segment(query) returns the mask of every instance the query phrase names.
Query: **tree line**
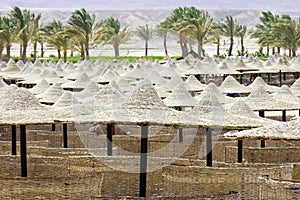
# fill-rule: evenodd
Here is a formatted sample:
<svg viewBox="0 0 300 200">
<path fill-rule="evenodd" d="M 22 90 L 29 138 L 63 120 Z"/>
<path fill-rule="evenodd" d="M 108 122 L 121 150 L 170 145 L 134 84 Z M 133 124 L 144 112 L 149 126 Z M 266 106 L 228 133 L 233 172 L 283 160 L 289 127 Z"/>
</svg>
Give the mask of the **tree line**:
<svg viewBox="0 0 300 200">
<path fill-rule="evenodd" d="M 4 49 L 6 49 L 6 57 L 10 58 L 10 50 L 13 43 L 18 43 L 20 46 L 20 56 L 25 63 L 28 44 L 33 46 L 33 56 L 35 61 L 37 54 L 37 44 L 40 44 L 41 50 L 41 57 L 44 57 L 44 46 L 55 48 L 59 59 L 63 57 L 66 63 L 67 57 L 67 51 L 70 51 L 72 57 L 74 52 L 79 52 L 83 59 L 90 59 L 89 49 L 94 48 L 100 44 L 109 44 L 113 46 L 116 60 L 119 56 L 119 46 L 125 43 L 134 35 L 145 41 L 145 56 L 148 56 L 148 42 L 154 35 L 162 37 L 165 55 L 168 56 L 167 42 L 168 34 L 170 34 L 178 36 L 178 42 L 181 48 L 182 57 L 186 57 L 190 53 L 199 58 L 205 57 L 204 45 L 208 43 L 216 44 L 217 48 L 216 52 L 216 56 L 220 56 L 220 48 L 222 39 L 228 38 L 229 42 L 229 47 L 227 51 L 228 56 L 233 56 L 233 47 L 235 38 L 239 38 L 240 46 L 239 55 L 245 55 L 244 37 L 256 38 L 261 48 L 266 48 L 266 55 L 269 55 L 271 49 L 273 54 L 277 52 L 280 53 L 280 49 L 289 50 L 289 56 L 296 56 L 300 43 L 300 21 L 293 20 L 288 14 L 278 15 L 269 12 L 263 12 L 259 22 L 254 29 L 248 31 L 246 25 L 239 24 L 232 16 L 227 16 L 219 22 L 214 22 L 210 14 L 206 11 L 197 9 L 196 7 L 179 7 L 171 11 L 170 15 L 165 19 L 154 27 L 151 27 L 147 24 L 137 27 L 134 31 L 130 31 L 127 26 L 122 29 L 118 18 L 111 17 L 97 21 L 95 15 L 88 12 L 83 8 L 73 11 L 66 24 L 63 24 L 62 21 L 53 19 L 49 24 L 44 25 L 40 24 L 41 14 L 36 14 L 27 9 L 22 10 L 18 7 L 14 7 L 7 16 L 0 16 L 0 59 L 2 59 Z M 198 47 L 196 52 L 192 49 L 195 45 Z"/>
</svg>

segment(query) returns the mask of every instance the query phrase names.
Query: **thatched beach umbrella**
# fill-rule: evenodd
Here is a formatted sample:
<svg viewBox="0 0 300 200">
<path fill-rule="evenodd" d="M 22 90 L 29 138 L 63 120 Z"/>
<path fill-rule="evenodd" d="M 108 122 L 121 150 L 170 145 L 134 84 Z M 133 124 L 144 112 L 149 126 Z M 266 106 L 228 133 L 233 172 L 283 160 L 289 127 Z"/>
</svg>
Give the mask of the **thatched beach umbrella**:
<svg viewBox="0 0 300 200">
<path fill-rule="evenodd" d="M 298 97 L 300 97 L 300 78 L 299 78 L 291 85 L 290 89 L 293 94 Z"/>
<path fill-rule="evenodd" d="M 251 91 L 250 89 L 242 85 L 235 79 L 231 76 L 227 76 L 223 82 L 221 84 L 219 88 L 222 93 L 228 94 L 245 93 L 250 93 Z"/>
</svg>

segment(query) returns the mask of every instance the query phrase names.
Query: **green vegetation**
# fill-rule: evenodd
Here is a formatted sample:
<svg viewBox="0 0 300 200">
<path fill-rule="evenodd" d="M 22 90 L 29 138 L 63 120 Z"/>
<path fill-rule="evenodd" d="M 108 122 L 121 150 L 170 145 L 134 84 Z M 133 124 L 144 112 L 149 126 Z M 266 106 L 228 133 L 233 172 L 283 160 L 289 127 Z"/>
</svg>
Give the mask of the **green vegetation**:
<svg viewBox="0 0 300 200">
<path fill-rule="evenodd" d="M 105 62 L 110 61 L 114 61 L 116 57 L 112 56 L 99 56 L 101 57 L 95 56 L 90 56 L 90 61 L 94 62 L 98 59 L 99 59 Z M 119 56 L 118 60 L 122 61 L 123 60 L 128 60 L 131 62 L 132 62 L 141 58 L 140 56 Z M 50 57 L 42 57 L 44 58 L 39 57 L 37 57 L 43 61 L 44 60 L 58 62 L 59 58 L 53 55 L 48 56 Z M 144 59 L 148 60 L 150 59 L 154 61 L 154 60 L 158 60 L 160 61 L 164 59 L 164 56 L 143 56 Z M 81 56 L 73 56 L 67 58 L 67 62 L 70 62 L 75 63 L 79 61 L 80 57 Z M 21 60 L 21 57 L 19 56 L 12 56 L 12 59 L 16 62 L 19 60 Z M 34 62 L 34 58 L 32 57 L 27 57 L 27 60 L 29 60 L 32 62 Z M 181 58 L 178 56 L 174 56 L 170 58 L 176 59 Z"/>
<path fill-rule="evenodd" d="M 164 50 L 166 56 L 168 55 L 167 44 L 167 34 L 178 35 L 178 42 L 181 48 L 182 53 L 182 57 L 186 57 L 189 53 L 201 59 L 205 54 L 204 46 L 209 43 L 215 44 L 217 49 L 216 54 L 218 56 L 246 55 L 249 53 L 244 45 L 244 40 L 247 36 L 258 39 L 258 43 L 262 49 L 255 53 L 258 57 L 270 55 L 270 49 L 272 49 L 272 54 L 279 53 L 281 49 L 288 50 L 290 56 L 296 56 L 297 51 L 300 46 L 300 20 L 294 20 L 288 15 L 274 15 L 271 11 L 263 12 L 260 18 L 260 22 L 255 29 L 248 31 L 246 25 L 240 24 L 231 16 L 227 16 L 217 24 L 207 11 L 197 9 L 196 7 L 179 7 L 171 11 L 170 15 L 164 20 L 155 26 L 151 27 L 147 25 L 137 27 L 134 31 L 127 27 L 122 28 L 118 19 L 111 17 L 100 21 L 96 21 L 96 16 L 83 9 L 73 11 L 65 26 L 60 20 L 54 20 L 48 24 L 40 25 L 41 14 L 36 14 L 26 9 L 23 10 L 15 6 L 7 16 L 0 16 L 0 60 L 3 59 L 2 53 L 6 49 L 6 60 L 10 59 L 10 49 L 13 44 L 20 44 L 20 53 L 19 55 L 24 63 L 28 59 L 33 61 L 39 56 L 43 57 L 44 53 L 44 47 L 53 48 L 57 49 L 57 59 L 64 59 L 64 61 L 77 62 L 78 58 L 73 55 L 80 55 L 81 58 L 94 60 L 96 58 L 90 56 L 89 50 L 95 48 L 102 44 L 109 44 L 113 46 L 115 54 L 114 58 L 106 57 L 102 57 L 103 60 L 124 59 L 128 58 L 119 55 L 119 45 L 125 43 L 134 35 L 145 41 L 145 55 L 147 56 L 150 49 L 147 44 L 153 35 L 159 36 L 163 41 Z M 229 41 L 229 48 L 220 52 L 221 41 Z M 240 41 L 240 49 L 233 53 L 233 45 L 236 38 Z M 32 57 L 27 58 L 27 47 L 32 44 L 33 50 Z M 37 50 L 38 42 L 41 46 L 40 55 L 37 55 Z M 195 44 L 198 48 L 196 53 L 192 48 Z M 265 54 L 263 52 L 264 48 L 268 49 Z M 162 59 L 162 57 L 152 58 L 150 59 Z M 128 57 L 129 60 L 135 57 Z M 66 54 L 71 51 L 70 55 Z"/>
</svg>

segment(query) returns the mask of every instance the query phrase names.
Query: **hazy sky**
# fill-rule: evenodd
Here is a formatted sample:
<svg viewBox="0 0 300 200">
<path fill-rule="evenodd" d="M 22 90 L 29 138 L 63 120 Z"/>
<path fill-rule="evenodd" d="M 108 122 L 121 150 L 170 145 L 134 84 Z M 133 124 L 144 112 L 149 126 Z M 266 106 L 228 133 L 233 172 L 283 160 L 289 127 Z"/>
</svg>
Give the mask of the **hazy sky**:
<svg viewBox="0 0 300 200">
<path fill-rule="evenodd" d="M 49 0 L 45 1 L 37 0 L 18 0 L 14 1 L 10 0 L 0 0 L 0 9 L 10 9 L 15 6 L 23 8 L 41 8 L 48 9 L 46 8 L 69 9 L 79 8 L 94 9 L 119 9 L 117 10 L 127 9 L 131 10 L 136 9 L 171 9 L 175 8 L 179 6 L 193 6 L 197 7 L 201 9 L 255 9 L 277 11 L 289 11 L 300 10 L 300 1 L 292 0 L 252 0 L 248 1 L 244 0 L 179 0 L 115 0 Z"/>
</svg>

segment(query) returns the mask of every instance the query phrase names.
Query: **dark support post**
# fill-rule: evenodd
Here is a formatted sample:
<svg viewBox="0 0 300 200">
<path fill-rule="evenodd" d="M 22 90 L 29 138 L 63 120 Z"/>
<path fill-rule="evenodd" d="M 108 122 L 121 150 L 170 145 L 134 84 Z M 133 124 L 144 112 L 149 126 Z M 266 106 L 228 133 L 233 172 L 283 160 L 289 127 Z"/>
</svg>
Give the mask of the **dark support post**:
<svg viewBox="0 0 300 200">
<path fill-rule="evenodd" d="M 243 74 L 241 72 L 240 77 L 240 84 L 244 83 L 243 82 Z"/>
<path fill-rule="evenodd" d="M 143 124 L 141 128 L 141 146 L 140 165 L 140 184 L 139 193 L 139 197 L 146 197 L 147 176 L 147 157 L 148 139 L 148 125 L 144 124 Z"/>
<path fill-rule="evenodd" d="M 282 84 L 282 73 L 280 69 L 279 71 L 279 81 L 280 85 L 279 85 L 281 88 Z"/>
<path fill-rule="evenodd" d="M 179 131 L 179 143 L 182 143 L 183 141 L 183 130 L 180 126 Z"/>
<path fill-rule="evenodd" d="M 63 123 L 63 142 L 64 148 L 68 148 L 68 139 L 67 128 L 67 124 L 65 123 Z"/>
<path fill-rule="evenodd" d="M 12 130 L 12 155 L 17 155 L 16 150 L 16 145 L 17 147 L 16 142 L 17 141 L 16 134 L 16 125 L 13 125 L 11 126 Z"/>
<path fill-rule="evenodd" d="M 211 167 L 212 165 L 212 129 L 207 128 L 206 131 L 206 166 L 207 166 Z"/>
<path fill-rule="evenodd" d="M 21 163 L 21 177 L 27 177 L 27 154 L 26 149 L 27 151 L 26 142 L 26 125 L 20 125 L 20 147 Z"/>
<path fill-rule="evenodd" d="M 113 129 L 113 125 L 111 124 L 107 124 L 107 156 L 112 156 L 112 138 L 113 132 L 112 134 Z"/>
<path fill-rule="evenodd" d="M 259 111 L 259 116 L 261 117 L 265 117 L 264 111 L 262 110 Z"/>
<path fill-rule="evenodd" d="M 243 140 L 238 140 L 238 163 L 242 163 L 243 155 L 243 151 L 242 153 L 243 149 Z"/>
<path fill-rule="evenodd" d="M 53 132 L 56 131 L 56 124 L 54 124 L 56 123 L 52 124 L 52 130 Z"/>
<path fill-rule="evenodd" d="M 261 148 L 265 148 L 265 140 L 261 140 Z"/>
<path fill-rule="evenodd" d="M 287 121 L 286 116 L 286 110 L 283 110 L 282 113 L 282 121 L 285 122 Z"/>
<path fill-rule="evenodd" d="M 268 85 L 270 82 L 270 73 L 266 74 L 268 75 Z"/>
<path fill-rule="evenodd" d="M 283 80 L 286 81 L 286 72 L 283 72 Z"/>
</svg>

